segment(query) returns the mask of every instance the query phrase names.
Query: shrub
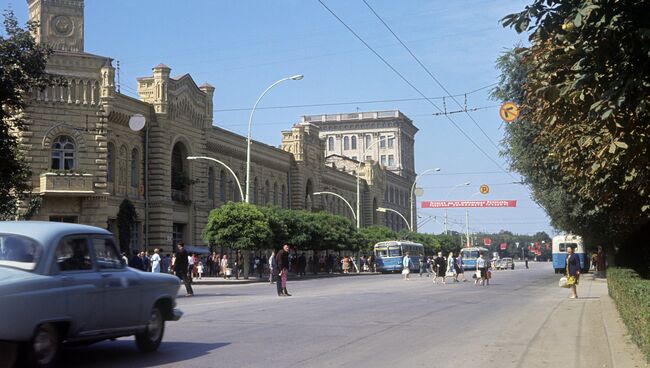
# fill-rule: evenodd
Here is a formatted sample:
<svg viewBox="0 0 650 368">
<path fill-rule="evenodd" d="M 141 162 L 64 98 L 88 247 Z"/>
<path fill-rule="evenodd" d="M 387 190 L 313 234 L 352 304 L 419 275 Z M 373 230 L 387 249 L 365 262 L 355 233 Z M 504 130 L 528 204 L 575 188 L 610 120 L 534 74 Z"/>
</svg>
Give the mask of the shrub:
<svg viewBox="0 0 650 368">
<path fill-rule="evenodd" d="M 650 280 L 641 278 L 634 270 L 622 268 L 611 268 L 607 270 L 607 277 L 609 293 L 615 302 L 619 312 L 633 339 L 637 344 L 645 355 L 647 360 L 650 362 Z"/>
</svg>

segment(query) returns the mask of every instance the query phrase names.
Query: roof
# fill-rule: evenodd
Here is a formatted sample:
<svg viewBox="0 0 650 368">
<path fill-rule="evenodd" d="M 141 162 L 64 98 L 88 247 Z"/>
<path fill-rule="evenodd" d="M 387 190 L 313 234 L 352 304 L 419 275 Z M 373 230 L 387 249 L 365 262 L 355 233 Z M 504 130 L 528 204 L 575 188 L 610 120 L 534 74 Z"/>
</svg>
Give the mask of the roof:
<svg viewBox="0 0 650 368">
<path fill-rule="evenodd" d="M 166 65 L 162 63 L 159 64 L 153 67 L 153 69 L 157 68 L 161 68 L 172 69 Z"/>
<path fill-rule="evenodd" d="M 79 224 L 41 221 L 0 221 L 0 233 L 7 233 L 21 235 L 35 240 L 44 245 L 50 244 L 62 236 L 69 234 L 79 234 L 77 233 L 112 235 L 109 231 L 97 227 Z"/>
</svg>

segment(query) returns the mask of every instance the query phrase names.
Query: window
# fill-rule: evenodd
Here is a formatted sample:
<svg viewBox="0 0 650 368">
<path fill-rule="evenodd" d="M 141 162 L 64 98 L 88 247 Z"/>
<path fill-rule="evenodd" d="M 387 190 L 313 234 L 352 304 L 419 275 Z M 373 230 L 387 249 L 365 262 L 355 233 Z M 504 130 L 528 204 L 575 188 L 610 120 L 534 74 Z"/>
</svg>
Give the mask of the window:
<svg viewBox="0 0 650 368">
<path fill-rule="evenodd" d="M 352 136 L 351 139 L 351 149 L 357 149 L 357 138 L 356 136 Z"/>
<path fill-rule="evenodd" d="M 220 175 L 220 186 L 219 190 L 220 194 L 220 201 L 225 203 L 226 199 L 226 174 L 224 170 L 221 170 Z"/>
<path fill-rule="evenodd" d="M 256 178 L 255 177 L 254 182 L 252 196 L 252 203 L 257 204 L 258 202 L 258 179 Z"/>
<path fill-rule="evenodd" d="M 107 182 L 113 182 L 114 180 L 114 158 L 115 153 L 114 144 L 112 143 L 108 143 L 107 150 Z"/>
<path fill-rule="evenodd" d="M 277 182 L 275 182 L 273 188 L 273 205 L 277 205 L 278 203 L 278 186 Z"/>
<path fill-rule="evenodd" d="M 268 205 L 269 204 L 271 200 L 270 195 L 270 184 L 268 180 L 265 183 L 264 192 L 264 196 L 262 204 L 264 205 Z"/>
<path fill-rule="evenodd" d="M 208 199 L 212 200 L 213 198 L 214 200 L 214 182 L 215 180 L 214 171 L 212 167 L 211 166 L 208 170 Z"/>
<path fill-rule="evenodd" d="M 284 184 L 282 185 L 281 196 L 281 207 L 284 208 L 286 207 L 286 188 Z"/>
<path fill-rule="evenodd" d="M 175 245 L 184 240 L 184 234 L 185 224 L 177 223 L 173 223 L 172 232 L 172 237 L 173 245 Z"/>
<path fill-rule="evenodd" d="M 131 234 L 130 249 L 138 249 L 140 248 L 139 243 L 139 236 L 140 222 L 137 222 L 131 225 Z"/>
<path fill-rule="evenodd" d="M 120 269 L 124 268 L 121 257 L 117 251 L 113 242 L 110 238 L 94 238 L 92 242 L 96 258 L 97 264 L 100 270 L 103 269 Z"/>
<path fill-rule="evenodd" d="M 351 159 L 353 160 L 357 160 L 357 156 L 352 156 Z"/>
<path fill-rule="evenodd" d="M 76 223 L 77 223 L 77 216 L 50 216 L 48 221 L 55 222 Z"/>
<path fill-rule="evenodd" d="M 334 137 L 329 137 L 328 140 L 328 150 L 330 151 L 334 151 L 335 148 Z"/>
<path fill-rule="evenodd" d="M 131 157 L 131 187 L 137 188 L 139 179 L 138 178 L 138 162 L 139 160 L 138 153 L 137 149 L 133 149 Z"/>
<path fill-rule="evenodd" d="M 70 170 L 75 168 L 75 144 L 73 139 L 68 136 L 59 136 L 53 141 L 52 146 L 51 169 L 60 170 Z"/>
<path fill-rule="evenodd" d="M 367 149 L 371 146 L 372 142 L 372 136 L 368 134 L 369 135 L 365 135 L 365 149 Z"/>
<path fill-rule="evenodd" d="M 380 157 L 380 161 L 382 166 L 386 166 L 387 162 L 386 159 L 386 155 L 381 155 Z"/>
<path fill-rule="evenodd" d="M 343 138 L 343 145 L 344 150 L 349 150 L 350 148 L 350 144 L 348 135 Z"/>
<path fill-rule="evenodd" d="M 388 166 L 390 167 L 394 166 L 395 162 L 394 161 L 394 155 L 388 155 Z"/>
<path fill-rule="evenodd" d="M 42 247 L 37 243 L 29 238 L 11 234 L 0 234 L 0 266 L 9 266 L 27 270 L 33 270 L 37 264 L 42 252 Z"/>
<path fill-rule="evenodd" d="M 392 137 L 388 137 L 388 148 L 393 148 L 394 146 L 395 137 L 393 135 Z"/>
<path fill-rule="evenodd" d="M 386 136 L 380 136 L 380 142 L 379 144 L 380 148 L 386 148 Z"/>
<path fill-rule="evenodd" d="M 73 236 L 64 238 L 58 246 L 55 254 L 57 263 L 61 271 L 68 271 L 91 270 L 93 267 L 89 251 L 86 237 Z"/>
<path fill-rule="evenodd" d="M 372 157 L 371 155 L 367 155 L 365 159 L 367 161 L 372 161 Z"/>
<path fill-rule="evenodd" d="M 391 186 L 389 193 L 389 201 L 392 203 L 394 203 L 395 197 L 395 192 L 393 188 Z"/>
</svg>

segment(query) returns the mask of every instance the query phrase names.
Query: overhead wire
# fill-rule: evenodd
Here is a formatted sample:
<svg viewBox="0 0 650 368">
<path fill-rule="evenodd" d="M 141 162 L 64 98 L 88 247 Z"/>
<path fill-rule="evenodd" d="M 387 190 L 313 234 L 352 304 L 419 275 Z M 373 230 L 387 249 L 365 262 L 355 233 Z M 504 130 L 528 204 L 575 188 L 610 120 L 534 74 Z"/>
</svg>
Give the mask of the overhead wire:
<svg viewBox="0 0 650 368">
<path fill-rule="evenodd" d="M 321 0 L 317 1 L 334 17 L 367 48 L 407 84 L 420 95 L 430 104 L 435 107 L 438 111 L 442 112 L 444 111 L 431 100 L 419 89 L 402 74 L 382 56 L 349 26 L 332 10 Z M 444 115 L 461 134 L 467 139 L 489 160 L 504 172 L 512 176 L 509 172 L 505 169 L 479 145 L 448 115 Z"/>
</svg>

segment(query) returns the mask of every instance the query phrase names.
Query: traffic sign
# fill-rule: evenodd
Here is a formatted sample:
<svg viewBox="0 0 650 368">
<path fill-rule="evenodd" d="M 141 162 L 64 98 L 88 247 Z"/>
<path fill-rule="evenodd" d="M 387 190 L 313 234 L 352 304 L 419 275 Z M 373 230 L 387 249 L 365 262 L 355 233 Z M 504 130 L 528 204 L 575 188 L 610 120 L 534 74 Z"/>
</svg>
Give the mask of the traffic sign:
<svg viewBox="0 0 650 368">
<path fill-rule="evenodd" d="M 500 107 L 499 114 L 503 121 L 508 122 L 508 123 L 513 121 L 518 117 L 519 113 L 519 109 L 517 105 L 511 102 L 506 102 Z"/>
<path fill-rule="evenodd" d="M 485 185 L 481 185 L 479 189 L 480 193 L 485 195 L 489 193 L 489 186 L 484 184 Z"/>
</svg>

